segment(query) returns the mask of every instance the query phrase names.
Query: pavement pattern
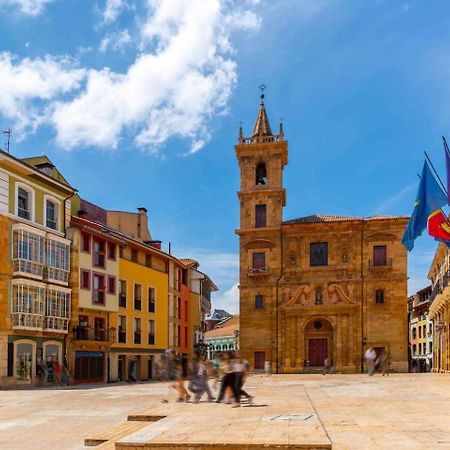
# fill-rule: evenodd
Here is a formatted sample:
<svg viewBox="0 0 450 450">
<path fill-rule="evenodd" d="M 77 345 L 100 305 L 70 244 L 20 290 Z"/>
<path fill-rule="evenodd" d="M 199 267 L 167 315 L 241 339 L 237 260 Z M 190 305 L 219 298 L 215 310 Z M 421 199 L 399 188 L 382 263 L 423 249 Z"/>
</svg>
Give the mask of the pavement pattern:
<svg viewBox="0 0 450 450">
<path fill-rule="evenodd" d="M 188 449 L 190 444 L 203 443 L 235 445 L 231 448 L 256 448 L 272 444 L 282 444 L 301 447 L 301 443 L 314 445 L 318 448 L 353 449 L 450 449 L 450 374 L 392 374 L 388 377 L 360 375 L 291 375 L 251 376 L 244 388 L 255 397 L 255 405 L 233 408 L 229 405 L 204 402 L 197 404 L 175 403 L 176 393 L 168 383 L 153 383 L 79 386 L 73 389 L 54 388 L 27 390 L 0 390 L 0 449 L 93 449 L 83 445 L 84 439 L 105 431 L 125 421 L 130 414 L 150 414 L 167 416 L 118 441 L 118 448 L 141 448 L 147 442 L 183 445 Z"/>
</svg>

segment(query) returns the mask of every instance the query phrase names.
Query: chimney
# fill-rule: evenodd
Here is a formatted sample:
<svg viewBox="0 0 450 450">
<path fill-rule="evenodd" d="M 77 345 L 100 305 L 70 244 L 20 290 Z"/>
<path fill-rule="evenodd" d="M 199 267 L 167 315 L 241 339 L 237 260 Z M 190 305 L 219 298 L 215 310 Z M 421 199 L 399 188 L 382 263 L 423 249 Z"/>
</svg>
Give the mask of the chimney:
<svg viewBox="0 0 450 450">
<path fill-rule="evenodd" d="M 158 240 L 145 240 L 144 243 L 160 250 L 161 250 L 162 241 Z"/>
<path fill-rule="evenodd" d="M 138 239 L 142 240 L 143 236 L 146 231 L 148 227 L 148 222 L 147 209 L 144 207 L 139 207 L 138 210 L 137 234 Z"/>
</svg>

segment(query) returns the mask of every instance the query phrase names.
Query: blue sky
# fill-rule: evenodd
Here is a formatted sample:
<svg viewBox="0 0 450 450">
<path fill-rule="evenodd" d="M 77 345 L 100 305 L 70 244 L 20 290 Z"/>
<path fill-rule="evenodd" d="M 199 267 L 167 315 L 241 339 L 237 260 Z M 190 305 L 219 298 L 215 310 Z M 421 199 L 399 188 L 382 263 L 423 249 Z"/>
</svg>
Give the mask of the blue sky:
<svg viewBox="0 0 450 450">
<path fill-rule="evenodd" d="M 222 291 L 216 297 L 216 306 L 237 311 L 237 240 L 233 230 L 238 227 L 238 171 L 234 150 L 240 120 L 249 135 L 258 109 L 258 84 L 266 83 L 266 105 L 273 130 L 282 116 L 289 145 L 289 163 L 285 171 L 287 194 L 286 219 L 315 213 L 369 216 L 373 214 L 411 214 L 425 149 L 443 175 L 442 133 L 450 137 L 450 3 L 442 1 L 368 0 L 351 2 L 340 0 L 147 0 L 0 0 L 0 126 L 13 128 L 11 150 L 17 157 L 46 153 L 84 198 L 110 209 L 134 210 L 138 206 L 148 207 L 153 238 L 171 243 L 176 256 L 199 258 L 202 269 L 210 273 Z M 410 292 L 423 287 L 436 244 L 426 235 L 418 240 L 409 260 Z"/>
</svg>

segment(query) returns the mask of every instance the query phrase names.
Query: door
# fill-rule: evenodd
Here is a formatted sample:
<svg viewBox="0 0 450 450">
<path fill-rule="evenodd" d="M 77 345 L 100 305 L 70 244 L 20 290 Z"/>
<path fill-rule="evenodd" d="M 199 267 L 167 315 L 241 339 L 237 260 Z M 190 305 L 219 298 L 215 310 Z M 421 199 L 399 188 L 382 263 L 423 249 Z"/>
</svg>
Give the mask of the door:
<svg viewBox="0 0 450 450">
<path fill-rule="evenodd" d="M 150 381 L 153 377 L 153 357 L 149 357 L 148 362 L 148 378 Z"/>
<path fill-rule="evenodd" d="M 264 369 L 265 357 L 265 352 L 255 352 L 254 355 L 254 366 L 255 370 L 262 370 Z"/>
<path fill-rule="evenodd" d="M 125 363 L 124 358 L 126 357 L 122 356 L 119 356 L 118 361 L 118 379 L 119 381 L 123 381 L 125 380 L 124 373 Z"/>
<path fill-rule="evenodd" d="M 85 383 L 104 382 L 104 352 L 99 352 L 77 351 L 75 355 L 75 383 Z"/>
<path fill-rule="evenodd" d="M 327 338 L 321 338 L 319 339 L 309 339 L 309 356 L 310 366 L 323 366 L 326 358 L 327 358 Z"/>
<path fill-rule="evenodd" d="M 96 317 L 94 320 L 95 340 L 106 341 L 105 323 L 105 319 Z"/>
</svg>

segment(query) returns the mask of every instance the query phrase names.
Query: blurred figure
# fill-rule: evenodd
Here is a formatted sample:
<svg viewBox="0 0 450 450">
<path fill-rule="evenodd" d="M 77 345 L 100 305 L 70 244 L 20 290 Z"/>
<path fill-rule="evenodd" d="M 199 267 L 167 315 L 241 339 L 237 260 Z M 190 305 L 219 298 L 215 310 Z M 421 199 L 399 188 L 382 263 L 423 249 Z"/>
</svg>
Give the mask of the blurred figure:
<svg viewBox="0 0 450 450">
<path fill-rule="evenodd" d="M 226 355 L 224 373 L 223 377 L 222 377 L 220 390 L 217 402 L 218 403 L 222 402 L 227 388 L 231 389 L 236 402 L 239 398 L 236 388 L 234 367 L 233 368 L 234 362 L 233 353 L 229 351 Z"/>
<path fill-rule="evenodd" d="M 376 354 L 375 350 L 371 347 L 366 351 L 365 355 L 368 372 L 369 376 L 373 376 L 375 372 L 375 364 Z"/>
<path fill-rule="evenodd" d="M 243 386 L 245 382 L 248 373 L 246 370 L 246 366 L 237 352 L 234 362 L 233 366 L 233 370 L 235 378 L 235 390 L 237 395 L 235 407 L 240 406 L 240 397 L 242 396 L 246 397 L 249 403 L 252 403 L 254 397 L 243 390 Z"/>
<path fill-rule="evenodd" d="M 387 351 L 383 349 L 382 353 L 380 355 L 377 359 L 375 363 L 378 368 L 381 372 L 382 376 L 386 375 L 389 376 L 388 367 L 388 355 Z"/>
<path fill-rule="evenodd" d="M 191 397 L 188 392 L 185 386 L 181 361 L 178 361 L 176 365 L 176 382 L 172 387 L 176 389 L 178 392 L 178 397 L 177 401 L 180 402 L 189 402 L 189 401 Z"/>
<path fill-rule="evenodd" d="M 62 375 L 62 367 L 58 360 L 56 358 L 53 363 L 54 377 L 54 383 L 60 386 L 62 385 L 61 377 Z"/>
<path fill-rule="evenodd" d="M 332 363 L 331 358 L 327 357 L 324 362 L 323 375 L 327 374 L 327 373 L 331 375 L 332 371 L 331 373 L 332 367 Z"/>
<path fill-rule="evenodd" d="M 208 364 L 205 358 L 199 358 L 197 369 L 198 370 L 196 379 L 197 383 L 197 390 L 195 393 L 195 398 L 194 402 L 197 403 L 199 402 L 202 395 L 206 392 L 208 399 L 210 402 L 214 400 L 214 398 L 211 392 L 208 382 Z"/>
</svg>

